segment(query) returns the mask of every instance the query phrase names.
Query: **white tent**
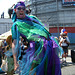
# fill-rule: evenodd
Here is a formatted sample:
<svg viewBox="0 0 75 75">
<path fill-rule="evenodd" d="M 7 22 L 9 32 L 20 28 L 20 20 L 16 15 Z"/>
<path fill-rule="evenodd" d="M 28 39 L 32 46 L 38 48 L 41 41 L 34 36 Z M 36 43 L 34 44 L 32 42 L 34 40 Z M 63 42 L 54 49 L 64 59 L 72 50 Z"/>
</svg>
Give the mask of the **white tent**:
<svg viewBox="0 0 75 75">
<path fill-rule="evenodd" d="M 6 38 L 10 35 L 13 35 L 11 33 L 11 29 L 10 31 L 4 33 L 0 35 L 0 40 L 8 39 Z"/>
<path fill-rule="evenodd" d="M 3 43 L 2 41 L 4 40 L 0 40 L 0 46 L 4 44 Z"/>
</svg>

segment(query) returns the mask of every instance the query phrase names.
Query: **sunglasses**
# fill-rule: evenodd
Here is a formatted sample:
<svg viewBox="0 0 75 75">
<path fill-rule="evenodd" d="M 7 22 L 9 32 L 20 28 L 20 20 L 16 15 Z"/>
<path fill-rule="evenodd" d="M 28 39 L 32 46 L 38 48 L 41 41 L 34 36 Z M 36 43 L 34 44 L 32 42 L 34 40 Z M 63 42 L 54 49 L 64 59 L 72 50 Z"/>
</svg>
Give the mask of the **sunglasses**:
<svg viewBox="0 0 75 75">
<path fill-rule="evenodd" d="M 23 9 L 21 10 L 25 10 L 25 7 L 19 7 L 16 9 L 20 10 Z"/>
</svg>

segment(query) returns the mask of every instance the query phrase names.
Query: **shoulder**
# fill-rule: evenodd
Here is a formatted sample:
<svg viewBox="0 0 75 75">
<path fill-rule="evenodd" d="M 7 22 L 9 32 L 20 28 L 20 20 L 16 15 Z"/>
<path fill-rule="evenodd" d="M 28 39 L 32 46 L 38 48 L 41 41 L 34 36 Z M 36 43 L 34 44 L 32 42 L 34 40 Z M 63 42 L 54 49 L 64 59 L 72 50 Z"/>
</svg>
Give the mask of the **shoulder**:
<svg viewBox="0 0 75 75">
<path fill-rule="evenodd" d="M 40 21 L 36 16 L 32 15 L 30 15 L 26 16 L 32 20 L 35 20 Z"/>
</svg>

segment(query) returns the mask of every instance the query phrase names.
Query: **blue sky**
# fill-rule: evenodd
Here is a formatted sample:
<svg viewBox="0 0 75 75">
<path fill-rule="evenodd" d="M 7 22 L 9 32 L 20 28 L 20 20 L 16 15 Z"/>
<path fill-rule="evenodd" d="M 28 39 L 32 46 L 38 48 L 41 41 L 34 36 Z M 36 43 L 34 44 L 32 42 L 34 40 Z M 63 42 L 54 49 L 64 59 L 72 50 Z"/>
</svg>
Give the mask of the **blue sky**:
<svg viewBox="0 0 75 75">
<path fill-rule="evenodd" d="M 12 5 L 17 3 L 19 1 L 26 1 L 24 0 L 0 0 L 0 18 L 3 11 L 4 13 L 5 18 L 8 18 L 8 10 Z"/>
</svg>

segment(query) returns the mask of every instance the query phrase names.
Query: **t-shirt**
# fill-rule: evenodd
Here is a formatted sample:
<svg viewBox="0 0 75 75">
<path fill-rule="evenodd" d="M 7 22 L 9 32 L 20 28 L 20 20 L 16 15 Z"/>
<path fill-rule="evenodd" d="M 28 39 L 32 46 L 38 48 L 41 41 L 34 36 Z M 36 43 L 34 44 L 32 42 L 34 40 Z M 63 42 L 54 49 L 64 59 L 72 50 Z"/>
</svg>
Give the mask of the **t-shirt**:
<svg viewBox="0 0 75 75">
<path fill-rule="evenodd" d="M 64 42 L 64 40 L 63 36 L 60 40 L 60 42 L 63 41 L 61 44 L 61 46 L 68 46 L 68 44 Z M 70 41 L 68 37 L 65 38 L 67 41 L 68 42 L 70 43 Z"/>
</svg>

